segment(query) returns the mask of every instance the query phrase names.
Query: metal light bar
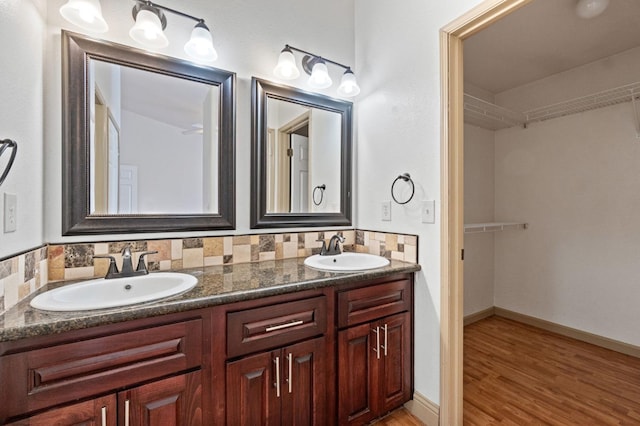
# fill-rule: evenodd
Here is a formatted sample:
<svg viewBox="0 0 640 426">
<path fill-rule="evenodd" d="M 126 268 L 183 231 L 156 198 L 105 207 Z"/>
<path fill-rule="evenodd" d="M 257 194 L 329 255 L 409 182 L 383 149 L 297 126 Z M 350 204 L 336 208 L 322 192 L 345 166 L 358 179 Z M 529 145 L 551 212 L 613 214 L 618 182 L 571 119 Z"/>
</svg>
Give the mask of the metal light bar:
<svg viewBox="0 0 640 426">
<path fill-rule="evenodd" d="M 204 19 L 195 17 L 193 16 L 177 10 L 164 6 L 158 4 L 147 0 L 133 0 L 134 2 L 143 4 L 152 7 L 166 11 L 198 22 L 204 22 Z"/>
<path fill-rule="evenodd" d="M 298 52 L 311 56 L 315 58 L 319 58 L 327 62 L 345 69 L 346 70 L 351 70 L 351 67 L 342 64 L 331 60 L 319 55 L 314 54 L 310 52 L 294 47 L 290 45 L 286 44 L 285 47 Z"/>
</svg>

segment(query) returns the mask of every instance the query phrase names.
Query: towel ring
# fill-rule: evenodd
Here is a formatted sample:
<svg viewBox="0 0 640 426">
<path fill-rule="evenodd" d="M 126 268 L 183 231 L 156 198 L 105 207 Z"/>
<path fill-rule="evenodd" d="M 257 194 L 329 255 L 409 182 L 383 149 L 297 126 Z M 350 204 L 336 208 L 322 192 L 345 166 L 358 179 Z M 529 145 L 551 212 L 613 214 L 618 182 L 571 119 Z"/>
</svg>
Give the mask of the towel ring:
<svg viewBox="0 0 640 426">
<path fill-rule="evenodd" d="M 324 194 L 324 192 L 326 189 L 326 184 L 316 186 L 313 190 L 312 197 L 314 205 L 318 206 L 322 203 Z M 320 190 L 320 201 L 316 202 L 316 190 Z"/>
<path fill-rule="evenodd" d="M 5 150 L 12 147 L 12 152 L 8 162 L 4 171 L 0 175 L 0 186 L 4 182 L 14 162 L 17 152 L 17 143 L 14 141 L 9 139 L 5 139 L 0 141 L 0 158 Z"/>
<path fill-rule="evenodd" d="M 413 181 L 411 178 L 409 173 L 403 173 L 396 178 L 393 182 L 391 188 L 391 196 L 395 202 L 401 205 L 406 204 L 411 201 L 414 195 L 415 191 L 415 186 Z M 402 202 L 397 199 L 394 194 L 394 188 L 396 183 L 401 180 L 405 182 L 409 182 L 411 186 L 411 194 L 407 200 Z"/>
</svg>

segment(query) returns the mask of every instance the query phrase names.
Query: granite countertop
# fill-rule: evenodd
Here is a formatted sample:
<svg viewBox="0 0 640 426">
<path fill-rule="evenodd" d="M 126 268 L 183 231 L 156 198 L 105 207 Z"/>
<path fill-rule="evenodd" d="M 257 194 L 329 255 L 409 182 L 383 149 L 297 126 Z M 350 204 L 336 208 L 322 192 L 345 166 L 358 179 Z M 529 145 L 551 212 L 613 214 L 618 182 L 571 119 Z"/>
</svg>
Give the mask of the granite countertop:
<svg viewBox="0 0 640 426">
<path fill-rule="evenodd" d="M 393 260 L 386 267 L 368 271 L 344 273 L 323 272 L 304 266 L 302 258 L 298 258 L 181 270 L 198 278 L 198 284 L 191 290 L 180 295 L 147 303 L 111 309 L 67 312 L 55 312 L 38 310 L 28 305 L 31 299 L 41 292 L 72 282 L 50 283 L 34 294 L 23 300 L 0 316 L 0 343 L 31 337 L 47 335 L 97 326 L 185 311 L 270 296 L 343 284 L 368 279 L 373 279 L 395 273 L 406 273 L 420 270 L 420 265 Z"/>
</svg>

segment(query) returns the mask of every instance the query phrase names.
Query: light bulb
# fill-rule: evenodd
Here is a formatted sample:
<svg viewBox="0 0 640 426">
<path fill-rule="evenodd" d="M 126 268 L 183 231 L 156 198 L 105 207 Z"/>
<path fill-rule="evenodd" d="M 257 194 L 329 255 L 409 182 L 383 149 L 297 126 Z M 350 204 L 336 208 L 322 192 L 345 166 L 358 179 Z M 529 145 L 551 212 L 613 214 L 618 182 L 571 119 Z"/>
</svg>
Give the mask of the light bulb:
<svg viewBox="0 0 640 426">
<path fill-rule="evenodd" d="M 163 25 L 160 19 L 160 11 L 154 8 L 145 5 L 140 8 L 135 17 L 135 23 L 129 33 L 132 39 L 141 44 L 147 47 L 154 48 L 163 48 L 168 46 L 169 42 L 163 31 Z"/>
<path fill-rule="evenodd" d="M 328 73 L 328 69 L 324 61 L 320 57 L 313 67 L 311 75 L 308 81 L 309 86 L 315 89 L 322 89 L 330 87 L 332 85 L 332 81 Z"/>
<path fill-rule="evenodd" d="M 584 19 L 590 19 L 595 17 L 599 15 L 605 11 L 609 4 L 609 0 L 579 0 L 576 6 L 576 14 L 580 17 Z"/>
<path fill-rule="evenodd" d="M 212 36 L 208 28 L 203 22 L 199 22 L 194 28 L 189 41 L 185 44 L 184 49 L 187 54 L 194 59 L 200 61 L 211 62 L 216 60 L 218 55 L 213 45 Z"/>
<path fill-rule="evenodd" d="M 108 31 L 108 26 L 102 15 L 101 6 L 99 0 L 70 0 L 60 8 L 60 14 L 69 22 L 87 31 L 102 33 Z"/>
<path fill-rule="evenodd" d="M 290 48 L 287 46 L 282 50 L 278 60 L 278 64 L 276 66 L 274 70 L 274 74 L 279 78 L 286 80 L 292 80 L 298 78 L 300 74 L 300 72 L 296 65 L 294 56 Z"/>
<path fill-rule="evenodd" d="M 341 81 L 340 85 L 337 90 L 338 94 L 345 97 L 352 97 L 356 96 L 360 93 L 360 89 L 357 83 L 356 78 L 354 74 L 351 69 L 347 69 L 343 75 Z"/>
</svg>

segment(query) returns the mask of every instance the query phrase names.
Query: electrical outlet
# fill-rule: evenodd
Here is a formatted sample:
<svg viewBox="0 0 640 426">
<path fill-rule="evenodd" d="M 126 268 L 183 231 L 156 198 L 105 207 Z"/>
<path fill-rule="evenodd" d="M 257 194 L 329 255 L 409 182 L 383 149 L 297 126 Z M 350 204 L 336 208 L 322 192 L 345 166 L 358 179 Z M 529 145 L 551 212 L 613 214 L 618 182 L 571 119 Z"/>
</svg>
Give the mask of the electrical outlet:
<svg viewBox="0 0 640 426">
<path fill-rule="evenodd" d="M 422 202 L 422 222 L 425 223 L 431 223 L 431 224 L 435 223 L 435 200 L 427 200 Z"/>
<path fill-rule="evenodd" d="M 4 233 L 16 232 L 17 227 L 17 196 L 13 194 L 4 193 Z"/>
<path fill-rule="evenodd" d="M 384 221 L 391 221 L 391 202 L 389 201 L 383 201 L 381 204 L 381 220 Z"/>
</svg>

